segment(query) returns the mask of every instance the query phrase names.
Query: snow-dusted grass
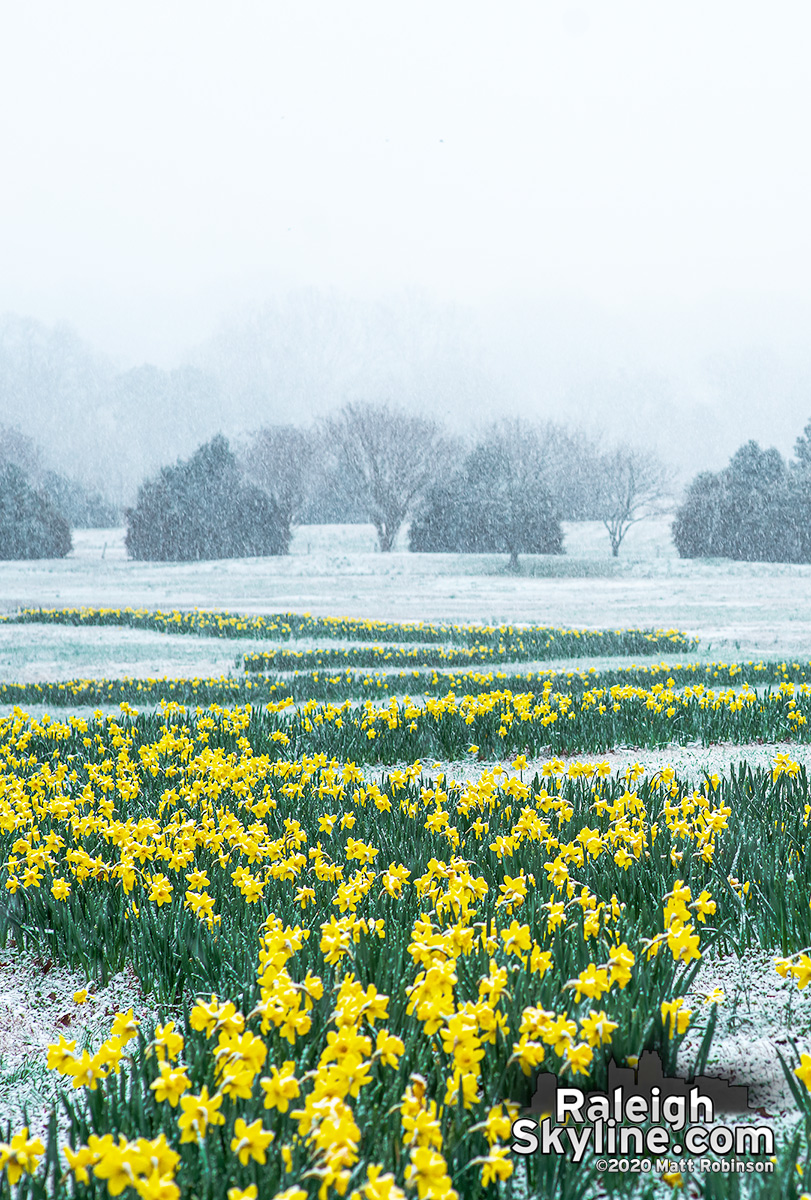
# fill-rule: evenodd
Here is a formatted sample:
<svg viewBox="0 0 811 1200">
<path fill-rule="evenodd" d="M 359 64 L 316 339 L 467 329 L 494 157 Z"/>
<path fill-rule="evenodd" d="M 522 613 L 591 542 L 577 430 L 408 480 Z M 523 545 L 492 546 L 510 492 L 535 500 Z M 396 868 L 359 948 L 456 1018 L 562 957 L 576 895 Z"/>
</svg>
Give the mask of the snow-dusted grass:
<svg viewBox="0 0 811 1200">
<path fill-rule="evenodd" d="M 705 779 L 716 773 L 723 774 L 745 762 L 754 770 L 758 768 L 771 769 L 777 754 L 787 754 L 794 761 L 800 762 L 811 776 L 811 745 L 793 742 L 747 744 L 719 743 L 709 746 L 691 744 L 684 746 L 673 745 L 660 749 L 623 747 L 593 754 L 558 755 L 563 762 L 609 763 L 613 775 L 639 763 L 648 778 L 671 766 L 679 779 L 686 779 L 699 788 Z M 471 759 L 464 761 L 436 761 L 424 764 L 424 772 L 435 777 L 440 774 L 461 782 L 478 779 L 482 772 L 500 766 L 512 771 L 512 760 Z M 530 779 L 549 762 L 549 757 L 537 758 L 528 757 L 526 770 L 522 774 L 524 779 Z"/>
<path fill-rule="evenodd" d="M 811 992 L 799 992 L 793 979 L 780 979 L 774 967 L 773 955 L 760 949 L 750 949 L 742 955 L 706 956 L 685 1000 L 695 1016 L 679 1054 L 679 1069 L 688 1075 L 709 1017 L 708 997 L 718 988 L 723 992 L 723 999 L 718 1005 L 717 1022 L 707 1066 L 707 1074 L 720 1076 L 732 1084 L 748 1086 L 752 1121 L 761 1121 L 764 1111 L 772 1127 L 784 1134 L 800 1117 L 780 1062 L 780 1056 L 791 1066 L 798 1055 L 811 1052 Z"/>
<path fill-rule="evenodd" d="M 349 524 L 345 525 L 307 525 L 294 528 L 289 551 L 291 556 L 379 553 L 376 531 L 371 524 Z M 638 523 L 630 528 L 621 548 L 621 559 L 676 558 L 677 553 L 670 534 L 671 516 Z M 609 539 L 602 522 L 563 522 L 565 557 L 587 559 L 612 557 Z M 127 559 L 124 541 L 125 529 L 106 530 L 76 530 L 73 534 L 74 549 L 71 558 L 92 557 L 109 561 Z M 408 526 L 403 526 L 393 547 L 395 553 L 408 552 Z M 476 556 L 503 561 L 505 556 Z"/>
<path fill-rule="evenodd" d="M 130 676 L 143 678 L 216 676 L 237 672 L 235 663 L 242 646 L 231 640 L 195 637 L 178 637 L 150 631 L 111 627 L 90 627 L 82 628 L 40 625 L 0 625 L 0 679 L 27 682 L 80 678 L 115 678 Z M 262 649 L 262 643 L 258 642 L 250 648 Z"/>
<path fill-rule="evenodd" d="M 65 1082 L 47 1068 L 47 1047 L 62 1038 L 76 1042 L 76 1054 L 87 1048 L 94 1052 L 108 1035 L 116 1012 L 133 1008 L 135 1017 L 154 1023 L 157 1013 L 145 998 L 133 971 L 129 968 L 115 976 L 103 987 L 90 986 L 91 997 L 81 1006 L 73 999 L 74 993 L 87 986 L 83 972 L 55 965 L 51 960 L 28 952 L 22 953 L 11 946 L 0 952 L 0 1123 L 4 1127 L 10 1121 L 15 1128 L 23 1124 L 25 1110 L 32 1135 L 45 1139 L 49 1112 Z M 66 1123 L 65 1114 L 57 1102 L 57 1113 L 63 1128 Z"/>
<path fill-rule="evenodd" d="M 122 531 L 76 531 L 74 553 L 66 560 L 0 564 L 0 611 L 11 612 L 21 605 L 181 607 L 225 608 L 237 612 L 309 611 L 315 614 L 463 622 L 526 622 L 585 627 L 674 626 L 701 637 L 701 650 L 712 657 L 749 659 L 807 656 L 811 640 L 811 566 L 673 559 L 666 521 L 635 527 L 618 561 L 602 556 L 600 530 L 592 522 L 567 530 L 572 549 L 578 544 L 584 556 L 525 556 L 519 576 L 507 573 L 504 555 L 383 555 L 357 546 L 374 544 L 371 526 L 310 526 L 298 530 L 289 557 L 180 564 L 137 563 L 126 560 Z M 580 570 L 581 576 L 530 575 L 531 570 Z M 645 547 L 647 556 L 633 557 L 634 544 Z M 219 651 L 211 649 L 204 654 L 219 662 Z"/>
</svg>

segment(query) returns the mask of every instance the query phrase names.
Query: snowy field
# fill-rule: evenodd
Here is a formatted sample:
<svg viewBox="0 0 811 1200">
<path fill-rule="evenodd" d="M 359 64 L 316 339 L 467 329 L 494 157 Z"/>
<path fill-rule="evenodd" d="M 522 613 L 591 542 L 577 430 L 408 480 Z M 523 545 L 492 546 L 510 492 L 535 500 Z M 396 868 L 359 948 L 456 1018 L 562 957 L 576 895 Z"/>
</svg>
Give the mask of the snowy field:
<svg viewBox="0 0 811 1200">
<path fill-rule="evenodd" d="M 521 622 L 583 627 L 675 626 L 700 637 L 702 655 L 730 659 L 807 657 L 811 646 L 811 566 L 680 560 L 674 556 L 667 519 L 632 528 L 618 560 L 611 559 L 606 534 L 596 522 L 566 526 L 566 556 L 524 556 L 519 575 L 507 573 L 505 555 L 414 555 L 402 550 L 383 556 L 374 550 L 374 532 L 370 526 L 308 526 L 297 530 L 289 557 L 181 564 L 138 563 L 127 560 L 121 530 L 76 531 L 73 552 L 66 560 L 0 564 L 0 611 L 10 613 L 20 605 L 218 608 L 237 612 L 308 611 L 318 615 L 349 615 L 386 619 L 500 623 Z M 104 673 L 125 672 L 152 674 L 157 662 L 142 637 L 131 637 L 105 660 L 104 641 L 97 643 Z M 220 651 L 207 645 L 196 661 L 198 674 L 222 670 Z M 185 674 L 186 652 L 173 641 L 170 657 Z M 83 649 L 76 646 L 77 673 Z"/>
</svg>

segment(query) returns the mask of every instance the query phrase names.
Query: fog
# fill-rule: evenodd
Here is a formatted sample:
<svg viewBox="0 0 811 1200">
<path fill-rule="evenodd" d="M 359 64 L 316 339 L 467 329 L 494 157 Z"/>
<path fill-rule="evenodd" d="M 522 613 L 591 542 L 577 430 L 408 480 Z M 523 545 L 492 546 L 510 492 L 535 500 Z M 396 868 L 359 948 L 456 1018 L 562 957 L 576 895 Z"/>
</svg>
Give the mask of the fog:
<svg viewBox="0 0 811 1200">
<path fill-rule="evenodd" d="M 516 3 L 498 11 L 482 3 L 342 3 L 143 4 L 129 9 L 81 0 L 68 7 L 46 2 L 5 8 L 0 18 L 0 103 L 5 184 L 0 209 L 0 418 L 36 438 L 50 464 L 103 487 L 117 501 L 130 499 L 144 473 L 191 450 L 219 429 L 229 437 L 272 420 L 307 422 L 348 399 L 384 399 L 440 415 L 460 431 L 503 412 L 564 421 L 657 449 L 686 481 L 700 468 L 721 468 L 738 444 L 752 437 L 787 454 L 811 412 L 809 173 L 804 125 L 811 98 L 806 53 L 811 14 L 799 0 L 765 10 L 760 4 Z"/>
</svg>

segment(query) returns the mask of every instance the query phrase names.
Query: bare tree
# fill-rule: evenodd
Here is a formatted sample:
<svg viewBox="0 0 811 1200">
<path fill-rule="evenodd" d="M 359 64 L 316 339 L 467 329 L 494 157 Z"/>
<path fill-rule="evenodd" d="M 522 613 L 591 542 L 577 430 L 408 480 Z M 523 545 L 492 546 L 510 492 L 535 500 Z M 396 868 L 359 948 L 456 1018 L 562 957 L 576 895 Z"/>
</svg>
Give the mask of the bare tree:
<svg viewBox="0 0 811 1200">
<path fill-rule="evenodd" d="M 375 526 L 381 551 L 387 552 L 391 550 L 401 526 L 415 505 L 450 466 L 453 450 L 440 425 L 434 421 L 391 407 L 387 404 L 347 403 L 336 416 L 326 421 L 326 435 L 343 474 L 347 491 L 356 499 Z"/>
<path fill-rule="evenodd" d="M 313 467 L 318 456 L 318 438 L 312 431 L 292 425 L 270 425 L 257 430 L 239 456 L 245 475 L 273 498 L 288 536 L 293 525 L 300 523 L 312 490 Z"/>
<path fill-rule="evenodd" d="M 600 457 L 598 439 L 580 427 L 572 427 L 548 421 L 535 428 L 535 438 L 540 441 L 545 481 L 552 493 L 561 518 L 566 521 L 586 521 L 596 519 L 594 488 L 595 466 Z"/>
<path fill-rule="evenodd" d="M 629 528 L 638 522 L 667 512 L 672 486 L 672 477 L 669 471 L 653 453 L 635 448 L 619 447 L 599 457 L 595 474 L 595 491 L 596 509 L 609 535 L 613 557 L 618 556 L 620 546 Z"/>
</svg>

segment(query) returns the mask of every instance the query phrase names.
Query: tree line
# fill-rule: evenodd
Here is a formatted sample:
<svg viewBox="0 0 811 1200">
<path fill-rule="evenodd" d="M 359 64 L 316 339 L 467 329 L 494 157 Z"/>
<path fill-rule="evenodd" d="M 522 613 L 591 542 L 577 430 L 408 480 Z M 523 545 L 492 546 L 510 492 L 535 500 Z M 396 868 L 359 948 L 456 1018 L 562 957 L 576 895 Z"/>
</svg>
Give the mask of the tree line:
<svg viewBox="0 0 811 1200">
<path fill-rule="evenodd" d="M 142 483 L 133 507 L 125 510 L 127 549 L 136 560 L 175 561 L 286 554 L 295 525 L 317 523 L 369 522 L 374 525 L 380 551 L 390 552 L 407 521 L 409 549 L 414 552 L 504 553 L 514 568 L 521 554 L 562 554 L 562 521 L 601 521 L 615 557 L 633 523 L 674 509 L 672 477 L 664 464 L 652 453 L 624 445 L 606 447 L 583 430 L 516 419 L 495 420 L 471 441 L 453 435 L 438 421 L 384 404 L 349 403 L 316 426 L 268 425 L 230 444 L 221 434 L 199 447 L 189 458 L 166 466 Z M 671 524 L 673 539 L 680 556 L 792 562 L 811 562 L 811 420 L 796 443 L 792 462 L 752 441 L 739 448 L 723 471 L 699 473 L 687 489 Z M 71 550 L 71 527 L 113 525 L 120 515 L 98 494 L 43 468 L 33 442 L 16 431 L 0 426 L 0 558 L 60 557 Z"/>
<path fill-rule="evenodd" d="M 667 494 L 670 479 L 660 462 L 632 448 L 606 450 L 582 430 L 512 419 L 496 420 L 473 441 L 454 436 L 438 421 L 385 404 L 349 403 L 316 426 L 269 425 L 231 444 L 220 434 L 200 447 L 188 458 L 164 467 L 141 484 L 134 506 L 125 510 L 127 548 L 133 559 L 175 561 L 287 553 L 293 528 L 299 524 L 369 522 L 375 526 L 380 551 L 390 552 L 405 523 L 410 521 L 409 548 L 416 552 L 505 552 L 514 566 L 520 553 L 562 553 L 561 520 L 603 520 L 615 555 L 632 523 L 658 511 Z M 0 557 L 59 557 L 71 550 L 70 528 L 114 524 L 114 511 L 96 494 L 86 492 L 78 483 L 42 470 L 35 444 L 15 430 L 0 427 L 0 516 L 6 535 L 0 534 Z"/>
<path fill-rule="evenodd" d="M 318 426 L 308 429 L 292 425 L 265 426 L 232 449 L 220 434 L 189 459 L 166 468 L 140 488 L 136 505 L 127 511 L 127 546 L 132 557 L 158 560 L 285 553 L 297 524 L 362 521 L 374 524 L 380 552 L 390 552 L 406 522 L 410 522 L 409 547 L 414 552 L 506 553 L 515 566 L 521 553 L 550 554 L 563 552 L 562 520 L 602 520 L 616 555 L 631 524 L 662 510 L 672 480 L 656 457 L 633 448 L 604 449 L 584 432 L 549 423 L 540 425 L 517 419 L 496 420 L 472 444 L 450 434 L 440 422 L 384 404 L 348 403 Z"/>
</svg>

